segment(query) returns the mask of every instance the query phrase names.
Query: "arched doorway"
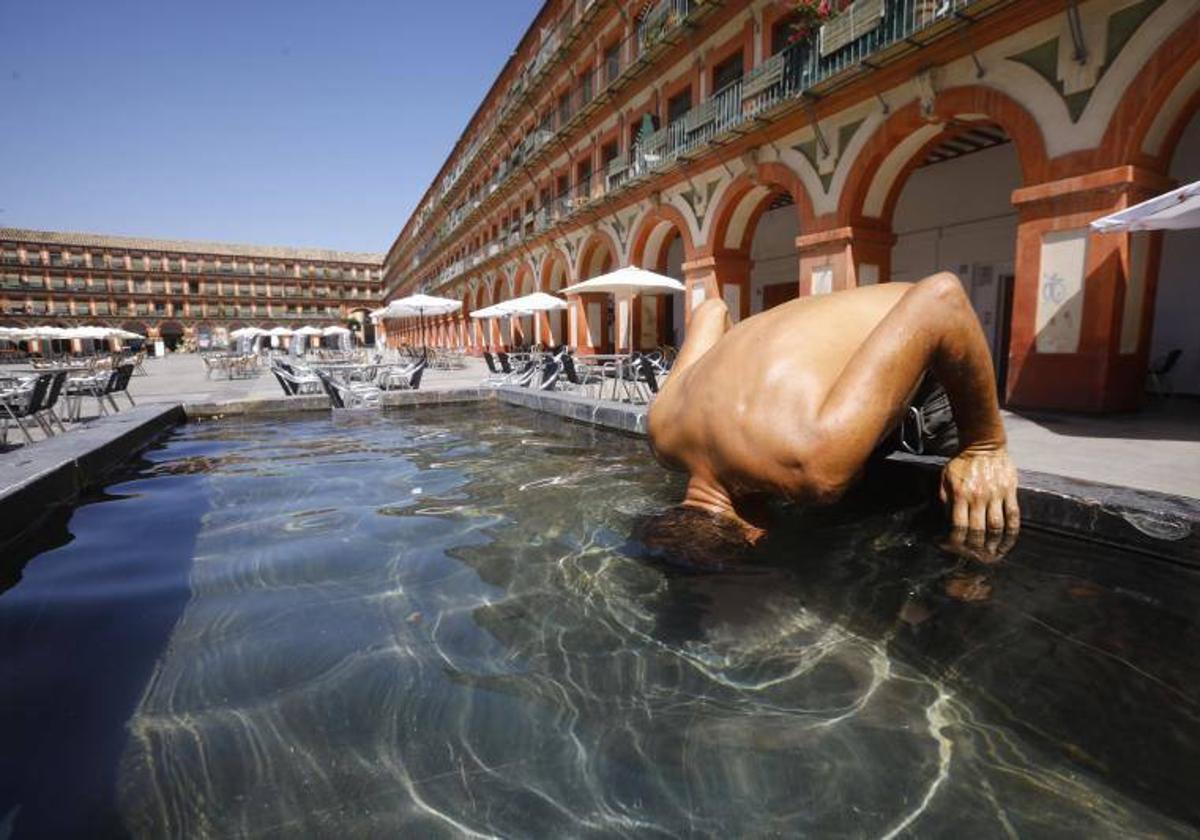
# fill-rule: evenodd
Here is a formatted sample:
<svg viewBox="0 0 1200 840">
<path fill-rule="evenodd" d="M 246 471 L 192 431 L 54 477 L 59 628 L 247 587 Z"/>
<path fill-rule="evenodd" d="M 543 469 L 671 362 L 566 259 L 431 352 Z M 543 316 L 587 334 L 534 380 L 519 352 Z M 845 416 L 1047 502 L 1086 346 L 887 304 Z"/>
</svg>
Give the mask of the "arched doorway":
<svg viewBox="0 0 1200 840">
<path fill-rule="evenodd" d="M 359 328 L 356 335 L 356 340 L 360 342 L 362 346 L 369 347 L 374 347 L 376 338 L 374 322 L 371 320 L 369 310 L 365 309 L 357 309 L 350 312 L 349 318 L 358 324 Z"/>
<path fill-rule="evenodd" d="M 989 121 L 956 126 L 925 147 L 915 166 L 899 188 L 890 220 L 896 240 L 891 252 L 890 280 L 913 282 L 943 270 L 957 274 L 969 296 L 988 341 L 998 382 L 1003 383 L 1006 375 L 1014 286 L 1018 215 L 1011 194 L 1022 185 L 1021 167 L 1017 152 L 1003 128 Z M 873 278 L 859 277 L 860 286 Z"/>
<path fill-rule="evenodd" d="M 183 342 L 184 334 L 183 326 L 179 322 L 169 321 L 160 325 L 159 330 L 159 334 L 166 350 L 173 352 L 177 351 Z"/>
<path fill-rule="evenodd" d="M 1196 267 L 1200 265 L 1200 233 L 1194 230 L 1164 231 L 1159 265 L 1149 359 L 1151 369 L 1164 365 L 1169 355 L 1178 350 L 1178 358 L 1163 379 L 1165 386 L 1174 394 L 1200 395 L 1200 332 L 1196 328 L 1200 321 L 1200 295 L 1197 291 Z M 1200 181 L 1200 110 L 1196 110 L 1187 123 L 1175 146 L 1167 174 L 1180 184 Z M 1136 262 L 1145 247 L 1146 234 L 1134 234 L 1133 254 Z M 1135 266 L 1135 270 L 1145 270 L 1145 266 Z"/>
<path fill-rule="evenodd" d="M 121 324 L 121 329 L 134 333 L 143 337 L 142 339 L 129 339 L 125 345 L 136 350 L 141 348 L 150 332 L 145 323 L 133 321 L 126 321 Z"/>
<path fill-rule="evenodd" d="M 697 291 L 701 297 L 720 293 L 734 322 L 794 298 L 801 292 L 797 237 L 812 222 L 813 212 L 808 193 L 796 172 L 782 162 L 757 165 L 754 171 L 738 176 L 725 190 L 717 208 L 711 236 L 715 267 L 713 280 Z M 692 292 L 692 305 L 699 303 Z"/>
<path fill-rule="evenodd" d="M 539 319 L 537 328 L 538 340 L 551 346 L 558 346 L 568 342 L 569 326 L 568 309 L 545 313 L 545 318 Z M 568 285 L 568 265 L 565 257 L 557 249 L 553 249 L 544 259 L 542 269 L 541 291 L 553 294 Z"/>
<path fill-rule="evenodd" d="M 538 340 L 536 333 L 533 315 L 523 315 L 510 318 L 511 344 L 515 347 L 528 345 Z M 534 278 L 532 268 L 527 263 L 523 263 L 517 267 L 514 273 L 511 286 L 512 298 L 521 297 L 530 294 L 534 291 Z"/>
<path fill-rule="evenodd" d="M 617 315 L 612 296 L 607 294 L 572 295 L 574 301 L 572 307 L 576 321 L 574 338 L 580 352 L 613 354 L 617 337 L 614 330 L 614 321 Z M 580 282 L 614 270 L 617 263 L 615 244 L 607 234 L 594 233 L 585 240 L 580 249 L 577 277 Z"/>
<path fill-rule="evenodd" d="M 749 247 L 750 265 L 750 315 L 755 314 L 796 298 L 799 293 L 798 258 L 795 242 L 801 230 L 793 196 L 786 189 L 776 189 L 764 199 L 756 215 Z"/>
<path fill-rule="evenodd" d="M 683 263 L 695 255 L 687 220 L 673 207 L 658 207 L 649 211 L 637 227 L 630 250 L 632 264 L 685 283 Z M 685 294 L 670 294 L 638 296 L 635 300 L 634 336 L 636 346 L 641 349 L 653 349 L 664 345 L 677 348 L 681 346 L 684 338 L 686 317 Z"/>
</svg>

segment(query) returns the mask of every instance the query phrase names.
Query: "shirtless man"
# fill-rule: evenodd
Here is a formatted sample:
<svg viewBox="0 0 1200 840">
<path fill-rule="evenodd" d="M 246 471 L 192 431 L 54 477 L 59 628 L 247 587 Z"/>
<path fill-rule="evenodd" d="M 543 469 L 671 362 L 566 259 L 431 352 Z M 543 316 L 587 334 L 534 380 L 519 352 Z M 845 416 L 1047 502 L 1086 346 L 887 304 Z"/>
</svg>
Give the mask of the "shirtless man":
<svg viewBox="0 0 1200 840">
<path fill-rule="evenodd" d="M 732 326 L 724 302 L 711 298 L 694 311 L 684 346 L 647 419 L 651 447 L 662 464 L 690 473 L 684 501 L 643 525 L 641 536 L 646 546 L 692 566 L 716 566 L 735 561 L 765 533 L 764 498 L 777 495 L 803 504 L 836 501 L 858 475 L 878 443 L 895 428 L 927 369 L 947 391 L 959 435 L 960 451 L 945 465 L 939 490 L 955 528 L 973 532 L 1015 532 L 1019 525 L 1016 472 L 1007 453 L 990 357 L 983 332 L 957 277 L 943 272 L 914 284 L 890 283 L 790 301 Z"/>
</svg>

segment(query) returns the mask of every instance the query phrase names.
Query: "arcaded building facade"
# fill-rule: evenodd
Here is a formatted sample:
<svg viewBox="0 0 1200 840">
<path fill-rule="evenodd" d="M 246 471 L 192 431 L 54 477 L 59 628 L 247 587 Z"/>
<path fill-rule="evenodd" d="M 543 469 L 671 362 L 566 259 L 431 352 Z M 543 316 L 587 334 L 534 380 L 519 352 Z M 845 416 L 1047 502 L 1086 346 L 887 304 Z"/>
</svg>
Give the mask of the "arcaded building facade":
<svg viewBox="0 0 1200 840">
<path fill-rule="evenodd" d="M 327 326 L 356 319 L 363 327 L 360 336 L 369 341 L 374 328 L 367 316 L 381 301 L 382 255 L 284 247 L 270 247 L 0 228 L 0 326 L 66 326 L 93 325 L 122 327 L 154 339 L 162 339 L 168 347 L 187 346 L 201 349 L 226 344 L 229 331 L 245 326 L 272 327 Z"/>
<path fill-rule="evenodd" d="M 823 26 L 797 29 L 793 2 L 757 0 L 549 0 L 527 31 L 385 258 L 385 298 L 421 291 L 463 299 L 463 312 L 438 320 L 436 341 L 475 349 L 518 342 L 568 343 L 582 353 L 680 343 L 692 308 L 707 297 L 720 296 L 738 320 L 792 298 L 954 270 L 966 285 L 993 350 L 1001 391 L 1010 405 L 1099 411 L 1135 408 L 1142 399 L 1148 366 L 1173 348 L 1183 352 L 1171 378 L 1176 392 L 1200 393 L 1200 297 L 1195 286 L 1200 247 L 1193 232 L 1093 235 L 1089 222 L 1200 175 L 1200 0 L 856 0 Z M 610 296 L 573 296 L 567 315 L 475 323 L 468 311 L 534 290 L 551 291 L 630 263 L 683 280 L 687 295 L 614 301 Z M 390 341 L 403 341 L 416 325 L 388 322 Z"/>
</svg>

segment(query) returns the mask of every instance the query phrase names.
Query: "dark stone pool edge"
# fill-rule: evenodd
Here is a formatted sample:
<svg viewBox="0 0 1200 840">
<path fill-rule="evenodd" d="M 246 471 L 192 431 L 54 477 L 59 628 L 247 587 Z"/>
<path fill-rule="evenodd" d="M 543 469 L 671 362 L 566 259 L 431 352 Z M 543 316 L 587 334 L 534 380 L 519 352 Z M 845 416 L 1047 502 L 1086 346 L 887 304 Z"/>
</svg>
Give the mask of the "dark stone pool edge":
<svg viewBox="0 0 1200 840">
<path fill-rule="evenodd" d="M 28 448 L 0 455 L 0 548 L 40 520 L 55 506 L 73 502 L 84 489 L 101 482 L 105 474 L 151 443 L 169 428 L 188 420 L 330 409 L 324 396 L 199 404 L 140 406 Z M 1022 469 L 1020 499 L 1025 524 L 1137 551 L 1200 569 L 1200 500 L 1079 480 Z M 525 389 L 482 387 L 384 394 L 385 409 L 493 400 L 628 434 L 645 436 L 646 407 L 603 403 L 570 393 L 529 391 Z M 942 459 L 897 454 L 888 458 L 880 472 L 890 489 L 903 494 L 935 492 Z"/>
<path fill-rule="evenodd" d="M 1019 502 L 1025 524 L 1147 554 L 1200 569 L 1200 500 L 1070 478 L 1031 470 L 1020 470 Z M 571 394 L 547 393 L 515 388 L 497 388 L 496 397 L 507 404 L 555 414 L 569 420 L 591 424 L 635 435 L 645 435 L 646 407 L 599 403 Z M 878 475 L 892 487 L 888 489 L 901 494 L 935 494 L 944 459 L 896 453 L 885 460 Z"/>
<path fill-rule="evenodd" d="M 115 415 L 103 417 L 36 444 L 0 454 L 0 549 L 39 524 L 58 507 L 73 503 L 85 489 L 102 483 L 105 476 L 162 435 L 187 419 L 182 405 L 162 404 L 128 408 Z"/>
</svg>

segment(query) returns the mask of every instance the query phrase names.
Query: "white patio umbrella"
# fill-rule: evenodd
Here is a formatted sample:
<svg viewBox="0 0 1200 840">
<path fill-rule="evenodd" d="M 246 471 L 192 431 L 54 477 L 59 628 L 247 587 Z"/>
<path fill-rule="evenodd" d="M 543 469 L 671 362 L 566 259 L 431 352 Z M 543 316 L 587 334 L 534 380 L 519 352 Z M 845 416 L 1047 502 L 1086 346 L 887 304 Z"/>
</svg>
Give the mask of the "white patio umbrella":
<svg viewBox="0 0 1200 840">
<path fill-rule="evenodd" d="M 423 348 L 423 352 L 427 353 L 424 329 L 424 315 L 442 315 L 461 310 L 462 302 L 458 300 L 421 294 L 415 294 L 390 302 L 386 308 L 385 317 L 389 318 L 418 316 L 420 320 L 420 330 Z"/>
<path fill-rule="evenodd" d="M 568 305 L 566 301 L 554 295 L 542 292 L 536 292 L 531 294 L 505 301 L 495 305 L 500 308 L 509 309 L 519 314 L 528 314 L 533 312 L 550 311 L 566 309 Z"/>
<path fill-rule="evenodd" d="M 1184 186 L 1092 222 L 1091 227 L 1099 233 L 1108 233 L 1165 229 L 1170 230 L 1200 228 L 1200 181 Z"/>
<path fill-rule="evenodd" d="M 502 302 L 498 306 L 512 311 L 515 316 L 526 316 L 543 312 L 558 311 L 567 309 L 568 305 L 566 301 L 554 295 L 542 292 L 534 292 L 534 293 Z"/>
<path fill-rule="evenodd" d="M 292 330 L 286 327 L 278 326 L 269 330 L 268 333 L 270 337 L 272 347 L 279 347 L 282 337 L 292 336 Z"/>
<path fill-rule="evenodd" d="M 338 346 L 343 350 L 349 350 L 349 337 L 352 333 L 351 329 L 338 325 L 331 325 L 322 330 L 323 337 L 336 337 Z"/>
<path fill-rule="evenodd" d="M 632 348 L 632 297 L 636 294 L 662 294 L 684 292 L 686 288 L 679 280 L 634 266 L 628 266 L 567 287 L 560 291 L 565 294 L 610 293 L 619 299 L 627 300 L 627 310 L 626 335 Z"/>
<path fill-rule="evenodd" d="M 495 304 L 470 312 L 469 317 L 477 319 L 508 318 L 518 315 L 530 314 L 530 312 L 512 308 L 509 302 Z M 489 339 L 487 343 L 490 344 L 490 329 L 489 332 Z"/>
</svg>

